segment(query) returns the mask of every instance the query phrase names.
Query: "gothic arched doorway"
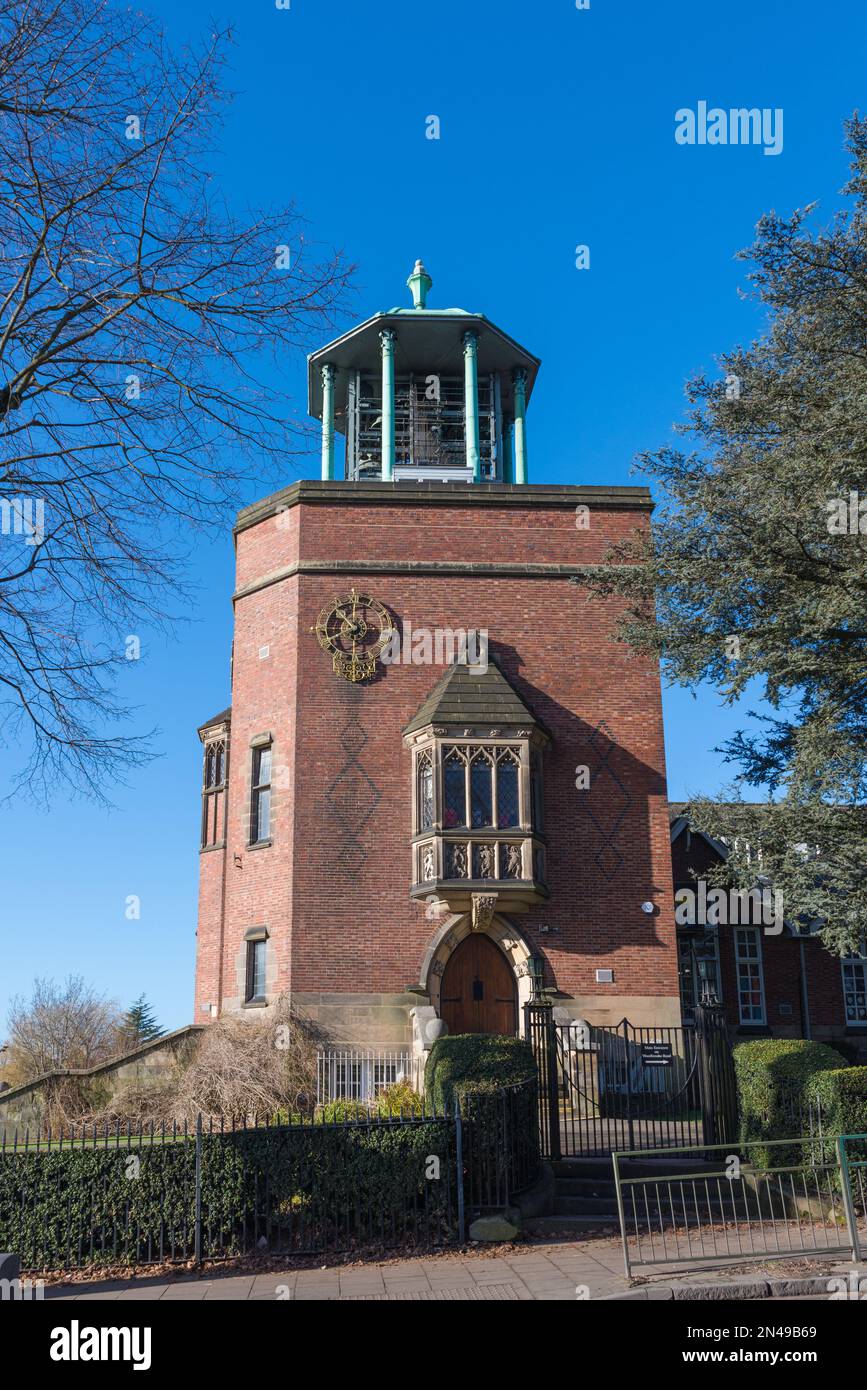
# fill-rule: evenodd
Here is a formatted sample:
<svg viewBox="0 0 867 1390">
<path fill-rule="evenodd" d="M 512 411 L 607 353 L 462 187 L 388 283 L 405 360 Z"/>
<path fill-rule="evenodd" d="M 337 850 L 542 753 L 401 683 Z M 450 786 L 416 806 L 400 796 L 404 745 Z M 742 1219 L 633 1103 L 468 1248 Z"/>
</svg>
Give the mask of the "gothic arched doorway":
<svg viewBox="0 0 867 1390">
<path fill-rule="evenodd" d="M 517 989 L 512 967 L 504 954 L 490 938 L 482 934 L 470 934 L 460 941 L 447 961 L 442 978 L 439 1011 L 451 1034 L 482 1033 L 513 1035 L 517 1032 Z"/>
</svg>

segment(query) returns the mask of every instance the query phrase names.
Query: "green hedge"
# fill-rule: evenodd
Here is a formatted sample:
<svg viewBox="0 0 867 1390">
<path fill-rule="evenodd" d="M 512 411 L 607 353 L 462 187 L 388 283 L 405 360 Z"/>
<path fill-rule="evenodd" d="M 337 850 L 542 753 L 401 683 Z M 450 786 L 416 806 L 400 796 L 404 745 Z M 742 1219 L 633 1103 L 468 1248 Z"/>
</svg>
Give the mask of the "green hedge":
<svg viewBox="0 0 867 1390">
<path fill-rule="evenodd" d="M 812 1077 L 808 1084 L 809 1094 L 821 1104 L 823 1112 L 823 1129 L 830 1134 L 867 1134 L 867 1066 L 850 1066 L 845 1068 L 822 1071 Z M 861 1159 L 867 1158 L 867 1144 L 852 1146 L 859 1151 L 855 1156 Z"/>
<path fill-rule="evenodd" d="M 347 1249 L 370 1243 L 440 1242 L 455 1235 L 453 1127 L 446 1122 L 369 1121 L 363 1124 L 265 1126 L 202 1137 L 202 1253 L 206 1258 L 262 1249 L 284 1252 Z M 81 1149 L 9 1153 L 0 1158 L 0 1249 L 18 1252 L 24 1269 L 58 1269 L 89 1265 L 124 1265 L 193 1257 L 195 1224 L 195 1144 L 190 1138 L 127 1149 L 125 1143 Z M 440 1159 L 440 1179 L 431 1181 L 430 1156 Z"/>
<path fill-rule="evenodd" d="M 528 1042 L 514 1037 L 479 1034 L 444 1036 L 434 1043 L 427 1061 L 425 1072 L 425 1086 L 427 1099 L 432 1109 L 450 1114 L 453 1108 L 455 1093 L 475 1093 L 490 1092 L 528 1080 L 536 1076 L 536 1064 L 532 1048 Z"/>
<path fill-rule="evenodd" d="M 845 1060 L 830 1046 L 805 1040 L 777 1039 L 759 1039 L 737 1045 L 733 1053 L 740 1115 L 740 1137 L 743 1145 L 751 1141 L 794 1137 L 805 1128 L 811 1083 L 817 1074 L 838 1069 Z M 750 1153 L 751 1162 L 776 1166 L 797 1161 L 800 1149 L 752 1147 Z"/>
</svg>

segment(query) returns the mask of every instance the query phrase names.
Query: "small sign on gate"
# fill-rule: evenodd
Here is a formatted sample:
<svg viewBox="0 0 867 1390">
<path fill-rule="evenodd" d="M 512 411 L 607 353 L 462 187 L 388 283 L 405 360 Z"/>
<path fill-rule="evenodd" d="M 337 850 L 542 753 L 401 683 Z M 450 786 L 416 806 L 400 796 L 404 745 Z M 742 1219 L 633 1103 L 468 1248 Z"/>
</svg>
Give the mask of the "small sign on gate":
<svg viewBox="0 0 867 1390">
<path fill-rule="evenodd" d="M 641 1046 L 641 1054 L 643 1066 L 660 1067 L 668 1067 L 672 1065 L 672 1044 L 667 1042 L 643 1042 Z"/>
</svg>

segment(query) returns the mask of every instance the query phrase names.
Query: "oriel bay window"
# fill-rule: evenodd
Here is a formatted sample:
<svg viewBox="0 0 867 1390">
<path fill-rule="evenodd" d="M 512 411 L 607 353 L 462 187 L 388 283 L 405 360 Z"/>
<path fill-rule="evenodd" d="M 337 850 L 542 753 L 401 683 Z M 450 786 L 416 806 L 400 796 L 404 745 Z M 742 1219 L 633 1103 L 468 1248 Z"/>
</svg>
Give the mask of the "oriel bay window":
<svg viewBox="0 0 867 1390">
<path fill-rule="evenodd" d="M 432 891 L 456 910 L 461 910 L 475 893 L 494 891 L 503 898 L 503 910 L 522 910 L 547 896 L 544 880 L 544 842 L 538 820 L 541 803 L 541 751 L 531 750 L 532 731 L 523 730 L 520 737 L 504 741 L 479 741 L 437 737 L 431 729 L 431 736 L 417 744 L 414 754 L 414 852 L 413 896 L 429 897 Z"/>
</svg>

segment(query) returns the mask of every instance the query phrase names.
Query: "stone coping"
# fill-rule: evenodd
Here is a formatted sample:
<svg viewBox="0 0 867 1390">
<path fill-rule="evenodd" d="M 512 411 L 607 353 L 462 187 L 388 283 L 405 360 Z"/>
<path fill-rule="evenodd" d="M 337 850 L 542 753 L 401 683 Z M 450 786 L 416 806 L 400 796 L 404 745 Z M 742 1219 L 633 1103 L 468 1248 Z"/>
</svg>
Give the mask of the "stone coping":
<svg viewBox="0 0 867 1390">
<path fill-rule="evenodd" d="M 0 1093 L 0 1107 L 12 1099 L 20 1096 L 53 1080 L 71 1077 L 91 1077 L 127 1064 L 139 1057 L 188 1035 L 195 1035 L 203 1032 L 207 1025 L 201 1024 L 189 1024 L 141 1044 L 130 1051 L 89 1068 L 62 1068 L 41 1074 L 29 1081 Z"/>
<path fill-rule="evenodd" d="M 300 503 L 331 503 L 363 505 L 449 506 L 460 507 L 525 507 L 533 505 L 546 509 L 572 510 L 578 504 L 609 510 L 651 511 L 654 505 L 648 487 L 627 486 L 479 483 L 355 482 L 342 480 L 326 481 L 301 479 L 238 512 L 234 535 Z"/>
</svg>

